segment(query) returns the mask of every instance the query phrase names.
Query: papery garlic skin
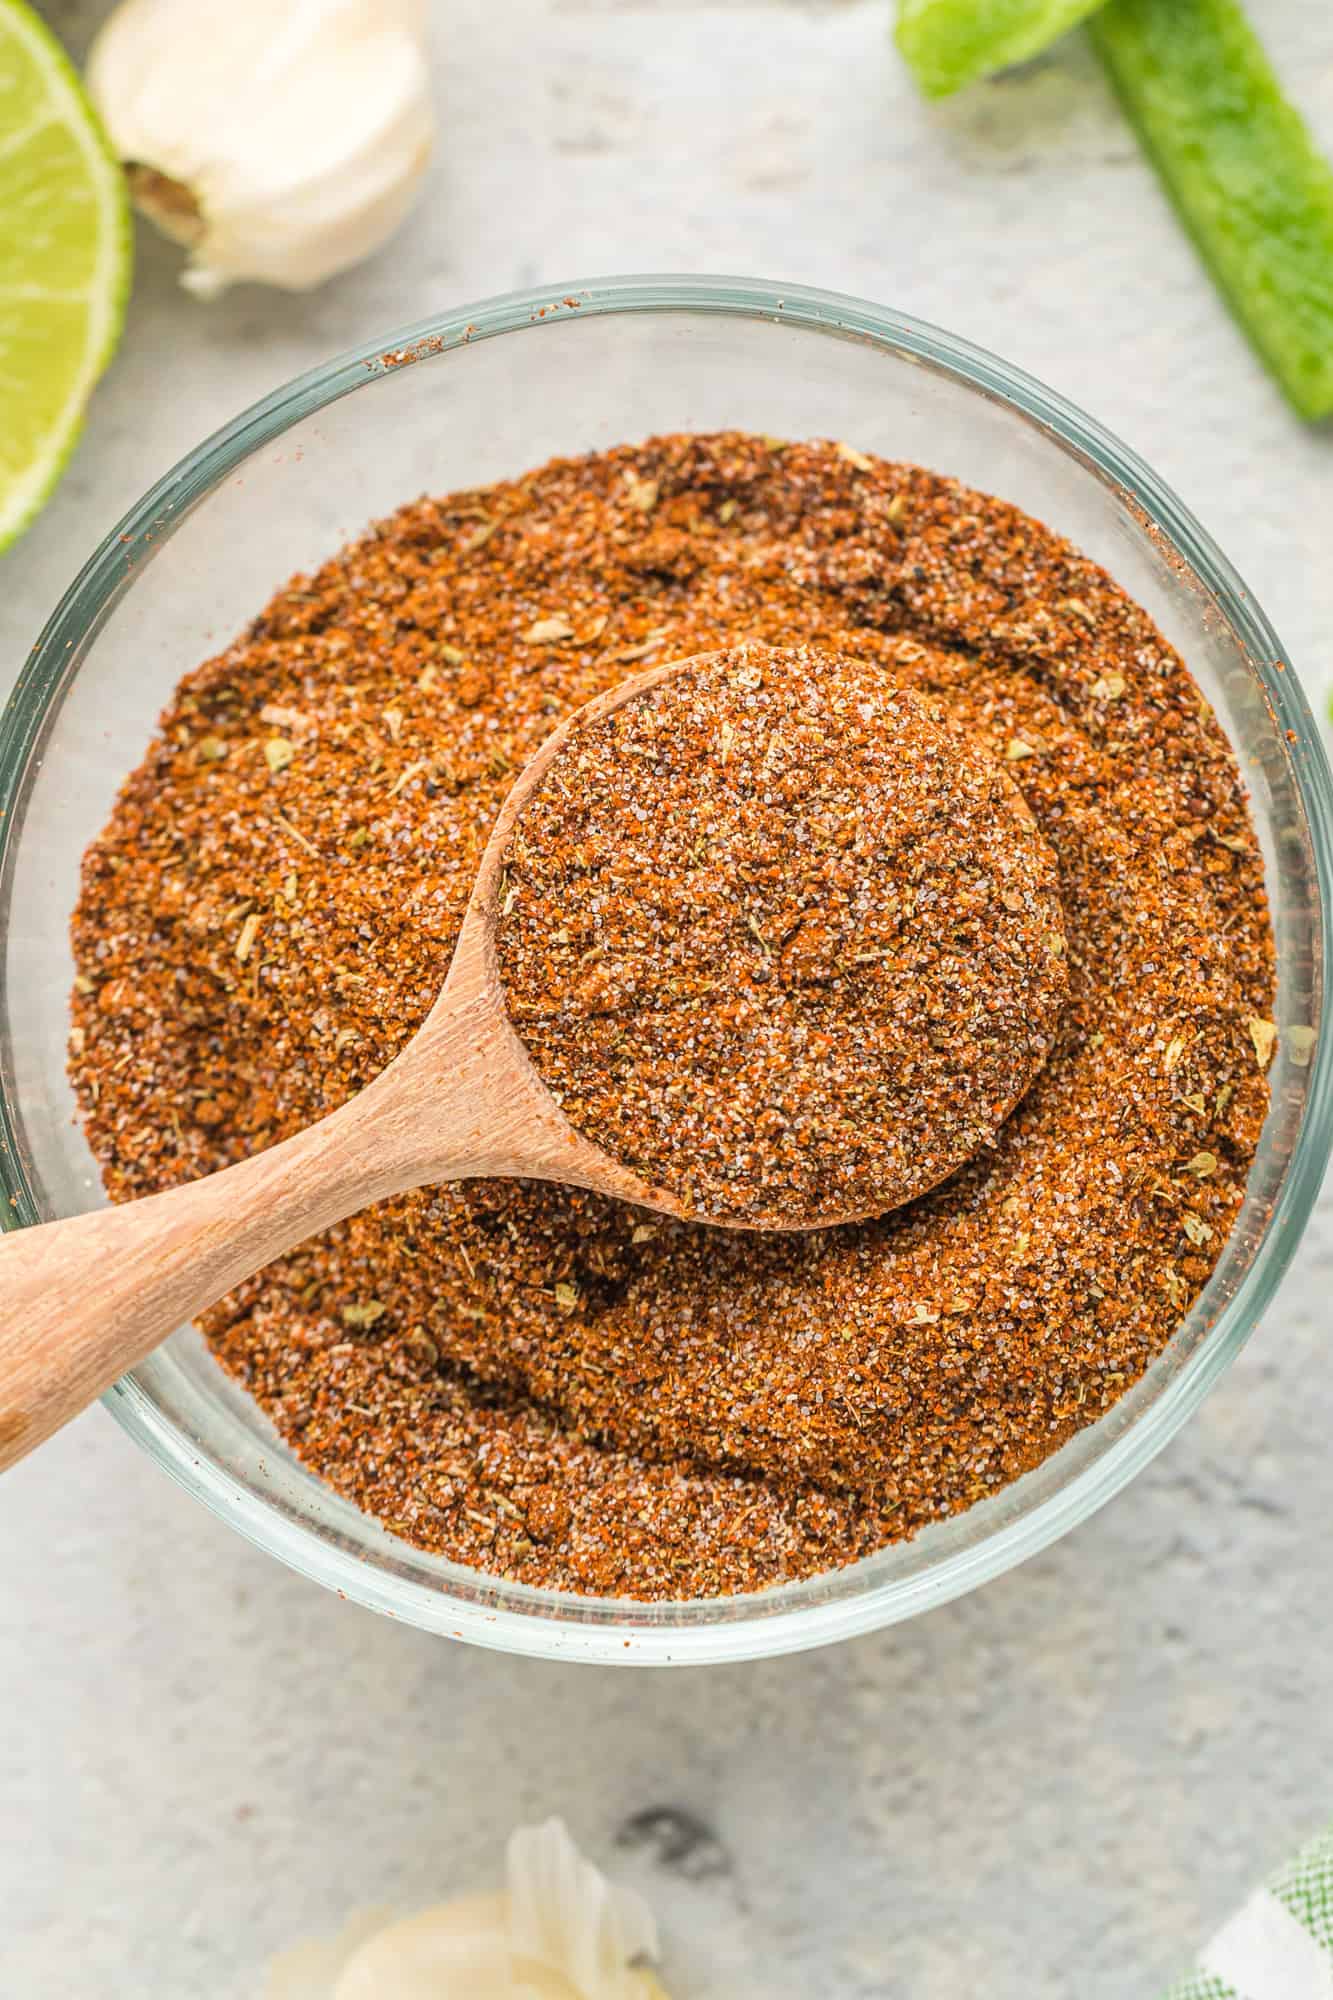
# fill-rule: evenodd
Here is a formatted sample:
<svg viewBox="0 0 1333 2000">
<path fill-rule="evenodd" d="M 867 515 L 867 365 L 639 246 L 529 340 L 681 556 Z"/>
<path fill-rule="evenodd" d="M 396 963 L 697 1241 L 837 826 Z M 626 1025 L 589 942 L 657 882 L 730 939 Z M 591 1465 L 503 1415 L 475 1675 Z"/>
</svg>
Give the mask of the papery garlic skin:
<svg viewBox="0 0 1333 2000">
<path fill-rule="evenodd" d="M 236 280 L 255 280 L 299 291 L 317 285 L 373 252 L 403 220 L 424 176 L 434 140 L 423 0 L 221 0 L 122 0 L 97 37 L 88 62 L 87 85 L 119 156 L 130 168 L 134 198 L 167 232 L 190 247 L 191 261 L 181 280 L 196 295 L 211 297 Z"/>
<path fill-rule="evenodd" d="M 659 1956 L 658 1932 L 650 1909 L 636 1893 L 613 1884 L 578 1850 L 560 1818 L 553 1818 L 538 1826 L 517 1829 L 510 1837 L 506 1852 L 507 1918 L 512 1949 L 526 1961 L 547 1965 L 564 1975 L 571 1992 L 588 2000 L 641 2000 L 641 1961 Z"/>
</svg>

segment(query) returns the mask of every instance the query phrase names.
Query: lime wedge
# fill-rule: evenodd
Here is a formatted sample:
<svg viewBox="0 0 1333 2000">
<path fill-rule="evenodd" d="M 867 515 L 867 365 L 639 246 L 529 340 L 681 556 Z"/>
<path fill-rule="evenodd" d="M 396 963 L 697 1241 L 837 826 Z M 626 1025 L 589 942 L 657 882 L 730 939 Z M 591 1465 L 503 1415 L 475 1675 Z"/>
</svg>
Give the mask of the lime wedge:
<svg viewBox="0 0 1333 2000">
<path fill-rule="evenodd" d="M 131 265 L 131 233 L 123 177 L 63 49 L 22 0 L 0 0 L 0 549 L 10 542 L 34 515 L 55 483 L 77 437 L 88 397 L 114 348 L 121 324 Z"/>
<path fill-rule="evenodd" d="M 1030 59 L 1094 10 L 1101 0 L 899 0 L 895 42 L 925 96 L 943 97 L 996 70 Z"/>
</svg>

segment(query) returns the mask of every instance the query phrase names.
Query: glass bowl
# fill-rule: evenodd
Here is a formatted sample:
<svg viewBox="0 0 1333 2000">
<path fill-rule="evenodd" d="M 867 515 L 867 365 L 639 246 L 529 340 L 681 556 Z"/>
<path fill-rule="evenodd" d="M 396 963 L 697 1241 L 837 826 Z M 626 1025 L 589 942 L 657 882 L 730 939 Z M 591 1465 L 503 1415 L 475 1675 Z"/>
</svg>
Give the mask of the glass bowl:
<svg viewBox="0 0 1333 2000">
<path fill-rule="evenodd" d="M 71 967 L 67 930 L 82 849 L 103 824 L 119 781 L 137 763 L 177 677 L 240 630 L 280 583 L 416 493 L 478 486 L 563 455 L 660 432 L 736 427 L 783 436 L 822 435 L 936 468 L 1015 502 L 1070 536 L 1144 604 L 1202 681 L 1238 751 L 1266 855 L 1278 943 L 1280 1027 L 1317 1028 L 1327 971 L 1332 792 L 1310 713 L 1276 636 L 1221 553 L 1149 468 L 1077 409 L 994 357 L 892 310 L 805 289 L 723 279 L 628 279 L 495 300 L 425 322 L 298 378 L 215 434 L 148 492 L 91 557 L 47 626 L 0 724 L 0 1212 L 5 1228 L 78 1211 L 102 1199 L 64 1074 Z M 995 1498 L 851 1567 L 747 1597 L 648 1605 L 519 1587 L 414 1550 L 307 1475 L 188 1327 L 110 1391 L 106 1403 L 126 1430 L 180 1482 L 259 1546 L 345 1596 L 438 1633 L 538 1656 L 632 1663 L 725 1661 L 810 1647 L 912 1615 L 998 1574 L 1081 1521 L 1147 1463 L 1197 1405 L 1255 1326 L 1290 1259 L 1320 1182 L 1330 1140 L 1330 1064 L 1319 1038 L 1282 1033 L 1272 1071 L 1273 1101 L 1242 1213 L 1206 1291 L 1148 1375 L 1100 1422 Z"/>
</svg>

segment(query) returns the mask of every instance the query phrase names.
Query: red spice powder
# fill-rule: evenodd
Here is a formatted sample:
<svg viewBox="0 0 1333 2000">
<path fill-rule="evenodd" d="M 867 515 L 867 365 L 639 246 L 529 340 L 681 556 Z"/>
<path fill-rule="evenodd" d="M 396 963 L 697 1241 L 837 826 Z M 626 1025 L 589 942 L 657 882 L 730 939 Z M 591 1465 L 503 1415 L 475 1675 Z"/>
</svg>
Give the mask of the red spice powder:
<svg viewBox="0 0 1333 2000">
<path fill-rule="evenodd" d="M 561 716 L 642 665 L 749 642 L 821 647 L 930 698 L 1010 772 L 1058 862 L 1070 985 L 1050 1059 L 994 1143 L 932 1194 L 873 1224 L 767 1238 L 674 1224 L 557 1187 L 492 1182 L 423 1190 L 367 1210 L 249 1281 L 203 1320 L 212 1347 L 310 1468 L 407 1539 L 493 1573 L 573 1590 L 660 1599 L 750 1589 L 844 1563 L 995 1492 L 1107 1410 L 1161 1350 L 1205 1281 L 1237 1212 L 1264 1114 L 1275 975 L 1261 864 L 1232 751 L 1180 659 L 1106 572 L 1016 509 L 923 470 L 835 447 L 730 435 L 669 437 L 555 464 L 490 490 L 416 501 L 278 596 L 234 645 L 187 677 L 87 861 L 73 932 L 78 965 L 72 1068 L 88 1136 L 116 1199 L 171 1185 L 273 1142 L 343 1102 L 402 1047 L 438 992 L 486 834 L 514 774 Z"/>
</svg>

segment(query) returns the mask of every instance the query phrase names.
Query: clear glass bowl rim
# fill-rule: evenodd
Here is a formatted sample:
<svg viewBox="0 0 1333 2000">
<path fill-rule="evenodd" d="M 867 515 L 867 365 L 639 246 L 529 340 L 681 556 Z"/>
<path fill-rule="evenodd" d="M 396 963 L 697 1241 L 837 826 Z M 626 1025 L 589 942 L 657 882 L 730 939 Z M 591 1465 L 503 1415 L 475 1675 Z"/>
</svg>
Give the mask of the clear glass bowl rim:
<svg viewBox="0 0 1333 2000">
<path fill-rule="evenodd" d="M 623 276 L 506 294 L 411 324 L 299 375 L 219 429 L 159 480 L 106 536 L 64 595 L 23 668 L 0 721 L 0 877 L 14 833 L 25 774 L 81 653 L 135 577 L 132 560 L 251 455 L 305 417 L 386 373 L 456 346 L 511 333 L 537 333 L 573 314 L 691 313 L 777 321 L 860 340 L 948 376 L 1014 409 L 1126 494 L 1216 599 L 1265 689 L 1275 723 L 1292 741 L 1292 765 L 1308 821 L 1318 889 L 1314 986 L 1326 995 L 1333 970 L 1333 784 L 1311 712 L 1274 629 L 1230 563 L 1191 513 L 1141 458 L 1083 411 L 1027 374 L 957 336 L 896 310 L 815 288 L 724 276 Z M 1333 1133 L 1333 1055 L 1322 1033 L 1314 1049 L 1303 1121 L 1262 1244 L 1210 1330 L 1138 1418 L 1062 1488 L 981 1540 L 918 1572 L 786 1611 L 762 1608 L 775 1593 L 729 1600 L 722 1622 L 657 1622 L 653 1607 L 624 1600 L 565 1598 L 575 1618 L 550 1616 L 550 1594 L 497 1581 L 489 1603 L 386 1574 L 286 1516 L 204 1457 L 129 1375 L 103 1399 L 120 1424 L 175 1480 L 256 1545 L 343 1596 L 427 1630 L 527 1656 L 631 1664 L 704 1664 L 770 1656 L 853 1637 L 944 1603 L 1021 1562 L 1079 1524 L 1135 1477 L 1187 1420 L 1244 1343 L 1281 1282 L 1318 1193 Z M 38 1220 L 35 1197 L 22 1171 L 12 1109 L 0 1089 L 0 1229 Z"/>
</svg>

